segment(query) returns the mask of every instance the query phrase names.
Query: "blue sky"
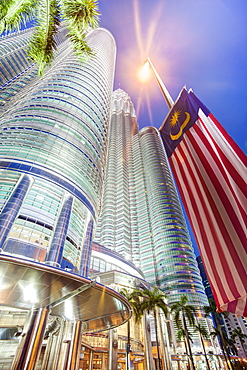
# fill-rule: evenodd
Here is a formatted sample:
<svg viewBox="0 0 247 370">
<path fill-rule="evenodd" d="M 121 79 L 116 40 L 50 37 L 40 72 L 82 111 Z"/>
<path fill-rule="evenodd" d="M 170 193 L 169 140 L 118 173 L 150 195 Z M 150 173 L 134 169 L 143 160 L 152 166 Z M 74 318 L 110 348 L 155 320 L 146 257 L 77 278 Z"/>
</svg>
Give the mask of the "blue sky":
<svg viewBox="0 0 247 370">
<path fill-rule="evenodd" d="M 192 89 L 198 97 L 217 118 L 244 152 L 247 148 L 247 0 L 99 0 L 99 9 L 101 13 L 101 26 L 107 28 L 114 36 L 117 46 L 116 71 L 114 89 L 120 87 L 129 94 L 135 106 L 138 122 L 140 127 L 152 125 L 159 128 L 168 113 L 168 109 L 156 82 L 153 77 L 145 84 L 139 81 L 137 75 L 138 70 L 149 56 L 174 100 L 184 85 Z M 192 235 L 194 247 L 195 242 Z"/>
<path fill-rule="evenodd" d="M 140 127 L 151 125 L 159 127 L 167 114 L 168 110 L 154 78 L 150 79 L 148 83 L 144 84 L 137 79 L 137 70 L 149 56 L 174 100 L 184 85 L 192 89 L 199 98 L 210 110 L 244 151 L 246 151 L 247 141 L 246 135 L 247 131 L 247 0 L 241 0 L 99 0 L 99 9 L 101 13 L 101 26 L 107 28 L 114 35 L 118 49 L 116 67 L 115 88 L 121 87 L 130 95 L 137 112 Z"/>
<path fill-rule="evenodd" d="M 131 97 L 136 109 L 138 121 L 140 127 L 151 125 L 159 128 L 168 113 L 168 109 L 154 78 L 152 78 L 145 84 L 140 82 L 137 77 L 138 69 L 146 59 L 150 58 L 174 100 L 184 85 L 191 89 L 221 123 L 242 150 L 246 152 L 247 142 L 247 0 L 99 0 L 99 9 L 101 13 L 101 26 L 106 28 L 114 35 L 117 46 L 115 89 L 119 87 L 126 91 Z M 198 254 L 195 241 L 190 231 L 196 254 Z"/>
</svg>

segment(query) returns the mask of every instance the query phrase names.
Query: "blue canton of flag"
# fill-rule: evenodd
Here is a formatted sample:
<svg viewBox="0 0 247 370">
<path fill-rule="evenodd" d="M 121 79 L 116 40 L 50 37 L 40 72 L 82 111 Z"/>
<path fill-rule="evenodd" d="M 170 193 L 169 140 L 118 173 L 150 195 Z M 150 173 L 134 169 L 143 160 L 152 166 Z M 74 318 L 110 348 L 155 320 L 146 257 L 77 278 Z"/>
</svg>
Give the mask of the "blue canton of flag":
<svg viewBox="0 0 247 370">
<path fill-rule="evenodd" d="M 178 145 L 182 139 L 184 133 L 190 129 L 194 124 L 198 117 L 198 111 L 200 107 L 206 115 L 210 112 L 208 110 L 198 99 L 198 102 L 195 102 L 187 91 L 183 89 L 175 104 L 162 125 L 159 130 L 167 153 L 167 156 L 170 157 L 175 149 Z"/>
</svg>

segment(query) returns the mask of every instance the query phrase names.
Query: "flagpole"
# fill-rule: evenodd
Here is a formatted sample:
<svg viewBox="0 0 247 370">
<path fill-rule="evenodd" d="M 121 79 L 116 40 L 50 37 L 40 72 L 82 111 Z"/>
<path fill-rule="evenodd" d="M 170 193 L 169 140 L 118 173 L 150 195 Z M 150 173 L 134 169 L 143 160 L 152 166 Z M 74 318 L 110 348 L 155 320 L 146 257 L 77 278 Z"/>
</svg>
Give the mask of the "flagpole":
<svg viewBox="0 0 247 370">
<path fill-rule="evenodd" d="M 174 102 L 171 96 L 163 82 L 158 74 L 151 61 L 149 57 L 147 60 L 155 76 L 157 82 L 159 86 L 167 104 L 168 108 L 171 109 L 173 107 L 174 103 Z"/>
</svg>

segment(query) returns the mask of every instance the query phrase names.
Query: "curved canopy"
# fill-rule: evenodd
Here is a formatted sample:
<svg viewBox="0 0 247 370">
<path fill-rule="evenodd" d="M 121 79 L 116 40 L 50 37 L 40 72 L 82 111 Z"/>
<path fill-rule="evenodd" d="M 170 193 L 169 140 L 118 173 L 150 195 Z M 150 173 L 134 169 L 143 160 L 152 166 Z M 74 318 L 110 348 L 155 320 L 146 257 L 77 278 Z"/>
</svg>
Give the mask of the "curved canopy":
<svg viewBox="0 0 247 370">
<path fill-rule="evenodd" d="M 116 292 L 101 284 L 75 274 L 43 264 L 12 257 L 12 256 L 1 255 L 0 260 L 0 305 L 13 307 L 19 309 L 28 310 L 41 307 L 48 307 L 51 311 L 51 315 L 62 317 L 67 320 L 80 320 L 84 322 L 83 327 L 83 332 L 92 332 L 106 330 L 122 324 L 131 316 L 131 309 L 127 300 L 122 296 Z"/>
</svg>

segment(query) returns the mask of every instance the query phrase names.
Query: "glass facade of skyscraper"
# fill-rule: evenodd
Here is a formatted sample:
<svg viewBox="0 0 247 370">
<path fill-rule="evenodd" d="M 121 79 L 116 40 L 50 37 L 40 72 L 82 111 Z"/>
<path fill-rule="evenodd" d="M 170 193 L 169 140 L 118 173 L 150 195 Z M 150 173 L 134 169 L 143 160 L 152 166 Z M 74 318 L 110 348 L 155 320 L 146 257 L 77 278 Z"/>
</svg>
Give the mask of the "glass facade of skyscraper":
<svg viewBox="0 0 247 370">
<path fill-rule="evenodd" d="M 206 305 L 207 301 L 202 284 L 200 275 L 186 225 L 181 206 L 164 149 L 158 131 L 152 127 L 146 127 L 139 131 L 133 106 L 129 97 L 126 93 L 119 89 L 113 93 L 109 145 L 103 197 L 102 209 L 96 233 L 96 240 L 134 262 L 143 272 L 146 280 L 155 284 L 166 293 L 169 303 L 177 302 L 182 294 L 188 295 L 191 303 L 198 308 Z"/>
<path fill-rule="evenodd" d="M 88 61 L 81 63 L 71 51 L 71 47 L 62 30 L 60 36 L 60 43 L 54 63 L 46 72 L 42 79 L 32 78 L 32 73 L 27 72 L 28 67 L 32 69 L 23 48 L 28 38 L 28 31 L 22 35 L 6 37 L 3 42 L 3 74 L 5 78 L 1 97 L 6 111 L 1 117 L 1 143 L 0 150 L 1 162 L 0 173 L 1 181 L 0 200 L 2 233 L 0 239 L 0 246 L 5 253 L 20 255 L 56 266 L 66 267 L 86 275 L 85 262 L 88 267 L 93 230 L 98 213 L 102 187 L 110 104 L 114 73 L 115 55 L 115 42 L 111 34 L 105 30 L 99 29 L 88 34 L 88 42 L 96 54 Z M 24 75 L 30 79 L 30 83 L 18 86 L 18 101 L 14 98 L 8 104 L 9 92 L 15 90 L 17 83 Z M 5 217 L 8 212 L 9 218 Z"/>
</svg>

